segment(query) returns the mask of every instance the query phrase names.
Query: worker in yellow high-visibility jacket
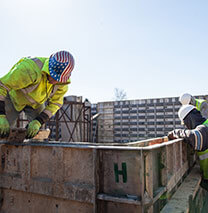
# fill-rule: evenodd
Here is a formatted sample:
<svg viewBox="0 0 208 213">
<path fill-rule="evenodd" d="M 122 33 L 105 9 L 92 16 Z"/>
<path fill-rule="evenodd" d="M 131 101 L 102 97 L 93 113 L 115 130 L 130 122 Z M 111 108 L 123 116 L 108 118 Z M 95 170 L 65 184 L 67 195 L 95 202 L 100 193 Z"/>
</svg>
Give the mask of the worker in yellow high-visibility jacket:
<svg viewBox="0 0 208 213">
<path fill-rule="evenodd" d="M 206 117 L 204 118 L 208 119 L 208 102 L 206 100 L 202 99 L 198 99 L 194 98 L 191 94 L 187 93 L 183 93 L 185 94 L 182 94 L 179 98 L 180 103 L 183 105 L 190 104 L 196 107 L 196 109 L 200 111 L 203 117 Z"/>
<path fill-rule="evenodd" d="M 33 138 L 38 132 L 42 124 L 44 124 L 49 118 L 53 116 L 63 103 L 63 95 L 67 92 L 71 74 L 74 67 L 74 57 L 67 51 L 60 51 L 53 54 L 49 57 L 34 57 L 36 58 L 25 57 L 19 60 L 6 75 L 0 78 L 0 137 L 7 137 L 9 134 L 10 126 L 14 126 L 16 120 L 20 112 L 24 111 L 30 121 L 27 127 L 27 138 Z"/>
</svg>

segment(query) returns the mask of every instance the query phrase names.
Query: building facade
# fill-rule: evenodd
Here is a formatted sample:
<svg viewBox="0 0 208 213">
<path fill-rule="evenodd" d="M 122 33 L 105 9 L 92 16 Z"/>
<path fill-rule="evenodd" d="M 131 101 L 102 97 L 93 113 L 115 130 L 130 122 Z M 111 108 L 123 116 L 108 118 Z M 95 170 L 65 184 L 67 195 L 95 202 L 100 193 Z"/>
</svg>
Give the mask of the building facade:
<svg viewBox="0 0 208 213">
<path fill-rule="evenodd" d="M 131 100 L 120 101 L 110 102 L 102 102 L 92 105 L 92 115 L 99 113 L 99 115 L 97 119 L 93 121 L 93 127 L 94 141 L 99 142 L 129 142 L 158 137 L 166 136 L 168 132 L 174 129 L 179 128 L 184 128 L 181 123 L 178 117 L 178 111 L 181 106 L 180 102 L 178 97 L 172 97 L 168 98 L 147 99 Z M 207 96 L 202 95 L 195 98 L 207 99 Z"/>
</svg>

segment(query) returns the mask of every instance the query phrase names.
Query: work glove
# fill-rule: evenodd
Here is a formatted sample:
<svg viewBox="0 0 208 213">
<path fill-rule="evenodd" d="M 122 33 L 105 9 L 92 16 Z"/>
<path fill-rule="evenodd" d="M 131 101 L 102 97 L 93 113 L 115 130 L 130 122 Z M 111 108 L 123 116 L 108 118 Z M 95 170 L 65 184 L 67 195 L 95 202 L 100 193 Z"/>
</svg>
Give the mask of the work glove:
<svg viewBox="0 0 208 213">
<path fill-rule="evenodd" d="M 32 138 L 38 134 L 36 133 L 38 133 L 41 126 L 41 124 L 38 120 L 34 120 L 30 122 L 26 128 L 27 128 L 26 138 L 28 139 Z"/>
<path fill-rule="evenodd" d="M 42 112 L 37 116 L 37 117 L 26 126 L 27 132 L 26 138 L 28 139 L 32 138 L 37 135 L 37 132 L 38 134 L 40 128 L 49 118 L 49 117 L 46 113 Z"/>
<path fill-rule="evenodd" d="M 170 131 L 169 133 L 168 131 L 168 138 L 169 140 L 173 140 L 177 138 L 174 136 L 174 131 Z"/>
<path fill-rule="evenodd" d="M 10 126 L 8 121 L 6 117 L 6 115 L 0 114 L 0 136 L 1 138 L 8 137 L 10 132 Z"/>
</svg>

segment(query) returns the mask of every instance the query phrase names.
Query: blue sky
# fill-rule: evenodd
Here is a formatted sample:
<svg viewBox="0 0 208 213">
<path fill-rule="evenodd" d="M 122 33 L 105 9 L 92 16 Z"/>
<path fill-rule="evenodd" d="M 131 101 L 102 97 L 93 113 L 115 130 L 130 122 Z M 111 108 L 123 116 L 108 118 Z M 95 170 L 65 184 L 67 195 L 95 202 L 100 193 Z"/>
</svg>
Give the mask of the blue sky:
<svg viewBox="0 0 208 213">
<path fill-rule="evenodd" d="M 76 65 L 71 78 L 72 82 L 66 95 L 82 96 L 94 103 L 102 101 L 111 101 L 114 97 L 114 88 L 125 90 L 128 99 L 156 98 L 178 96 L 185 91 L 195 95 L 202 95 L 207 94 L 208 68 L 208 12 L 208 2 L 204 0 L 200 1 L 192 0 L 78 0 L 38 0 L 34 1 L 24 0 L 0 0 L 0 15 L 1 31 L 0 35 L 1 51 L 0 76 L 5 75 L 16 61 L 25 56 L 41 56 L 48 57 L 52 53 L 63 49 L 68 50 L 74 55 Z"/>
</svg>

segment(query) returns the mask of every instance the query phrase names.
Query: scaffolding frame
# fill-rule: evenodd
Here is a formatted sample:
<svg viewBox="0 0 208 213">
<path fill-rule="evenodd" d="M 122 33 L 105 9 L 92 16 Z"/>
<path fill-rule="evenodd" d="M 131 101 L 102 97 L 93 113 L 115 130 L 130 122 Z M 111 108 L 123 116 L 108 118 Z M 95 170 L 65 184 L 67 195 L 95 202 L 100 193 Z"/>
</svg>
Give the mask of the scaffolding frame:
<svg viewBox="0 0 208 213">
<path fill-rule="evenodd" d="M 78 126 L 81 127 L 81 132 L 80 132 L 82 140 L 82 141 L 79 142 L 90 142 L 92 139 L 92 131 L 91 110 L 91 105 L 87 104 L 87 102 L 82 102 L 70 101 L 64 100 L 63 106 L 57 111 L 55 115 L 48 120 L 45 124 L 46 128 L 48 128 L 51 130 L 51 134 L 49 136 L 49 140 L 54 140 L 59 141 L 60 139 L 60 130 L 61 124 L 65 124 L 67 130 L 69 134 L 69 138 L 66 142 L 76 142 L 75 139 L 74 135 Z M 17 127 L 21 126 L 20 122 L 28 122 L 28 119 L 20 118 L 20 115 L 17 121 Z M 75 110 L 76 108 L 76 115 L 73 114 Z M 71 125 L 73 128 L 68 127 Z M 55 135 L 53 134 L 55 131 Z"/>
</svg>

